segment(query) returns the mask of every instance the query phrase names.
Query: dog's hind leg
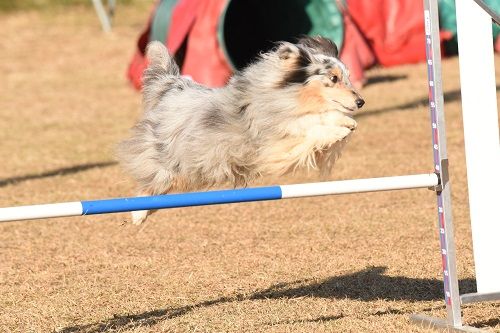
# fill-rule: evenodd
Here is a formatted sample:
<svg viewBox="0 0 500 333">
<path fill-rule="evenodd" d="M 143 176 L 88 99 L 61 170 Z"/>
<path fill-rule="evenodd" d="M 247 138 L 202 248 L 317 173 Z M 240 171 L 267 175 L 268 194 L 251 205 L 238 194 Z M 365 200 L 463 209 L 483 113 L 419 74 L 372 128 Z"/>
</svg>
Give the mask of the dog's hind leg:
<svg viewBox="0 0 500 333">
<path fill-rule="evenodd" d="M 150 211 L 148 210 L 141 210 L 139 211 L 133 211 L 131 212 L 132 220 L 132 224 L 137 225 L 139 225 L 143 223 L 147 218 L 147 217 L 150 213 Z"/>
<path fill-rule="evenodd" d="M 137 196 L 140 197 L 150 196 L 170 193 L 172 189 L 171 184 L 167 183 L 169 185 L 164 185 L 158 186 L 153 189 L 143 189 L 138 192 Z M 132 220 L 132 224 L 136 225 L 140 225 L 146 220 L 148 216 L 156 212 L 156 208 L 155 210 L 144 210 L 132 211 L 131 214 Z"/>
<path fill-rule="evenodd" d="M 136 225 L 140 225 L 141 224 L 146 220 L 148 216 L 154 212 L 155 211 L 145 210 L 139 210 L 137 211 L 132 211 L 131 214 L 132 220 L 132 224 Z M 143 191 L 142 191 L 136 196 L 140 197 L 149 196 L 150 194 Z"/>
<path fill-rule="evenodd" d="M 131 214 L 132 220 L 132 224 L 137 225 L 139 225 L 146 221 L 147 217 L 157 211 L 155 210 L 140 210 L 136 211 L 132 211 Z M 159 194 L 161 194 L 152 190 L 142 190 L 138 192 L 137 197 L 142 197 L 155 195 Z M 166 191 L 162 193 L 166 195 Z"/>
</svg>

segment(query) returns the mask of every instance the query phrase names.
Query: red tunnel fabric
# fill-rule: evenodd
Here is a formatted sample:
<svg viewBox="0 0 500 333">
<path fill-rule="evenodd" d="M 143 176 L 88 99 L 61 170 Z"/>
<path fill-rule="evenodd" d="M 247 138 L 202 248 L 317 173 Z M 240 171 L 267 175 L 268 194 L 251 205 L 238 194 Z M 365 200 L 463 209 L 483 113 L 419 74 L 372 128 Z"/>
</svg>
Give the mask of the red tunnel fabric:
<svg viewBox="0 0 500 333">
<path fill-rule="evenodd" d="M 425 53 L 423 11 L 423 5 L 422 1 L 409 0 L 347 0 L 348 10 L 354 21 L 361 31 L 364 37 L 370 45 L 376 57 L 378 63 L 384 66 L 388 66 L 425 61 Z"/>
<path fill-rule="evenodd" d="M 167 32 L 167 39 L 165 42 L 168 49 L 172 54 L 175 54 L 188 36 L 196 20 L 197 16 L 201 16 L 199 10 L 202 5 L 201 1 L 184 0 L 180 0 L 175 7 L 172 14 L 170 26 Z"/>
<path fill-rule="evenodd" d="M 181 73 L 192 77 L 196 81 L 214 87 L 223 86 L 231 75 L 232 71 L 220 47 L 217 36 L 217 27 L 219 19 L 227 0 L 179 0 L 172 14 L 171 24 L 167 33 L 166 45 L 171 54 L 175 54 L 187 38 L 187 45 L 184 60 L 181 69 Z M 141 34 L 138 43 L 138 47 L 129 66 L 127 73 L 128 78 L 136 89 L 140 89 L 142 85 L 142 73 L 147 66 L 147 61 L 144 55 L 150 32 L 151 22 L 155 12 L 154 10 L 145 29 Z"/>
<path fill-rule="evenodd" d="M 185 38 L 188 38 L 186 52 L 183 65 L 181 70 L 182 74 L 191 76 L 194 80 L 212 87 L 216 87 L 223 86 L 231 75 L 232 71 L 221 49 L 217 36 L 217 29 L 220 17 L 227 0 L 183 0 L 178 4 L 174 10 L 172 22 L 166 44 L 172 47 L 172 52 L 175 52 Z M 187 26 L 191 26 L 190 31 L 186 30 Z"/>
<path fill-rule="evenodd" d="M 156 7 L 157 7 L 158 1 L 154 6 L 147 23 L 144 29 L 141 33 L 137 43 L 137 47 L 128 68 L 127 73 L 127 77 L 135 89 L 140 90 L 142 87 L 142 74 L 147 66 L 147 62 L 145 56 L 145 50 L 147 45 L 149 41 L 149 37 L 151 29 L 151 25 Z"/>
<path fill-rule="evenodd" d="M 340 58 L 346 65 L 349 68 L 351 81 L 358 89 L 364 82 L 364 69 L 370 67 L 376 63 L 375 56 L 370 46 L 357 25 L 356 25 L 348 11 L 345 7 L 339 4 L 344 18 L 344 42 L 340 54 Z"/>
</svg>

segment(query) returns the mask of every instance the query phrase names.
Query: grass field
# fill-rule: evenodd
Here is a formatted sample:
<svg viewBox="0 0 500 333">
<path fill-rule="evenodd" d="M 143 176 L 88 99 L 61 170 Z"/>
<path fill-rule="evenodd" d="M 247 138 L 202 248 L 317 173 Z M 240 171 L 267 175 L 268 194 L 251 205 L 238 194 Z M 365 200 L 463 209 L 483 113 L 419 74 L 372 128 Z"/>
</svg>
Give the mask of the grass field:
<svg viewBox="0 0 500 333">
<path fill-rule="evenodd" d="M 407 317 L 414 312 L 445 317 L 434 192 L 427 189 L 171 210 L 155 213 L 143 227 L 131 226 L 125 214 L 0 224 L 0 332 L 428 332 L 432 331 L 411 325 Z M 139 5 L 119 6 L 113 34 L 104 36 L 91 7 L 63 7 L 50 12 L 15 12 L 1 14 L 0 47 L 0 156 L 0 206 L 80 200 L 133 195 L 133 184 L 113 161 L 113 148 L 140 115 L 140 95 L 129 87 L 124 74 L 139 32 L 148 16 L 148 2 Z M 359 129 L 333 172 L 332 180 L 432 172 L 425 64 L 369 71 L 369 83 L 362 92 L 367 102 L 365 111 L 358 117 Z M 450 167 L 461 292 L 475 292 L 474 271 L 468 212 L 457 58 L 443 63 Z M 500 302 L 463 306 L 464 319 L 467 324 L 500 332 Z M 267 179 L 268 184 L 315 180 L 312 175 L 299 175 L 283 179 Z"/>
</svg>

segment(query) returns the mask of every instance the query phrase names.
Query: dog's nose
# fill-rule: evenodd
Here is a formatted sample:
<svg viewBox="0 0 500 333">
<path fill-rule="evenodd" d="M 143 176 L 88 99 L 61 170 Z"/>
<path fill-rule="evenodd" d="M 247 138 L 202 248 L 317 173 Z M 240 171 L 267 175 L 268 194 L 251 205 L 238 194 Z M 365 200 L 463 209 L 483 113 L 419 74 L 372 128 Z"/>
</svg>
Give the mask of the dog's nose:
<svg viewBox="0 0 500 333">
<path fill-rule="evenodd" d="M 361 108 L 365 103 L 365 101 L 363 99 L 359 98 L 355 101 L 355 102 L 358 108 Z"/>
</svg>

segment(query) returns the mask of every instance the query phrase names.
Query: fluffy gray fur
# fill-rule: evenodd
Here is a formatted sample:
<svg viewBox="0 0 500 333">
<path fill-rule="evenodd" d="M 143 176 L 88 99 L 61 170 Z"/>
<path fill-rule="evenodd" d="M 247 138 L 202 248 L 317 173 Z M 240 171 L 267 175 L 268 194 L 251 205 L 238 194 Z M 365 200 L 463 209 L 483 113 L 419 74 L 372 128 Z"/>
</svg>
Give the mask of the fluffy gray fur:
<svg viewBox="0 0 500 333">
<path fill-rule="evenodd" d="M 309 45 L 281 43 L 272 51 L 262 54 L 258 60 L 241 72 L 234 75 L 225 87 L 217 89 L 208 88 L 180 75 L 178 67 L 162 43 L 152 41 L 146 50 L 150 64 L 144 73 L 143 81 L 144 115 L 133 129 L 131 137 L 119 144 L 118 155 L 122 165 L 136 180 L 141 194 L 148 195 L 204 189 L 216 185 L 244 186 L 257 177 L 268 175 L 281 175 L 299 168 L 320 168 L 323 174 L 328 174 L 344 143 L 356 124 L 337 103 L 321 114 L 299 114 L 300 102 L 297 97 L 306 84 L 316 75 L 322 78 L 319 68 L 326 56 Z M 304 70 L 307 74 L 306 82 L 286 84 L 286 75 L 295 70 Z M 145 220 L 148 212 L 143 212 L 132 217 L 136 224 Z M 306 57 L 308 62 L 301 65 L 299 57 Z M 332 57 L 332 64 L 339 61 Z M 323 123 L 330 118 L 331 123 Z"/>
</svg>

